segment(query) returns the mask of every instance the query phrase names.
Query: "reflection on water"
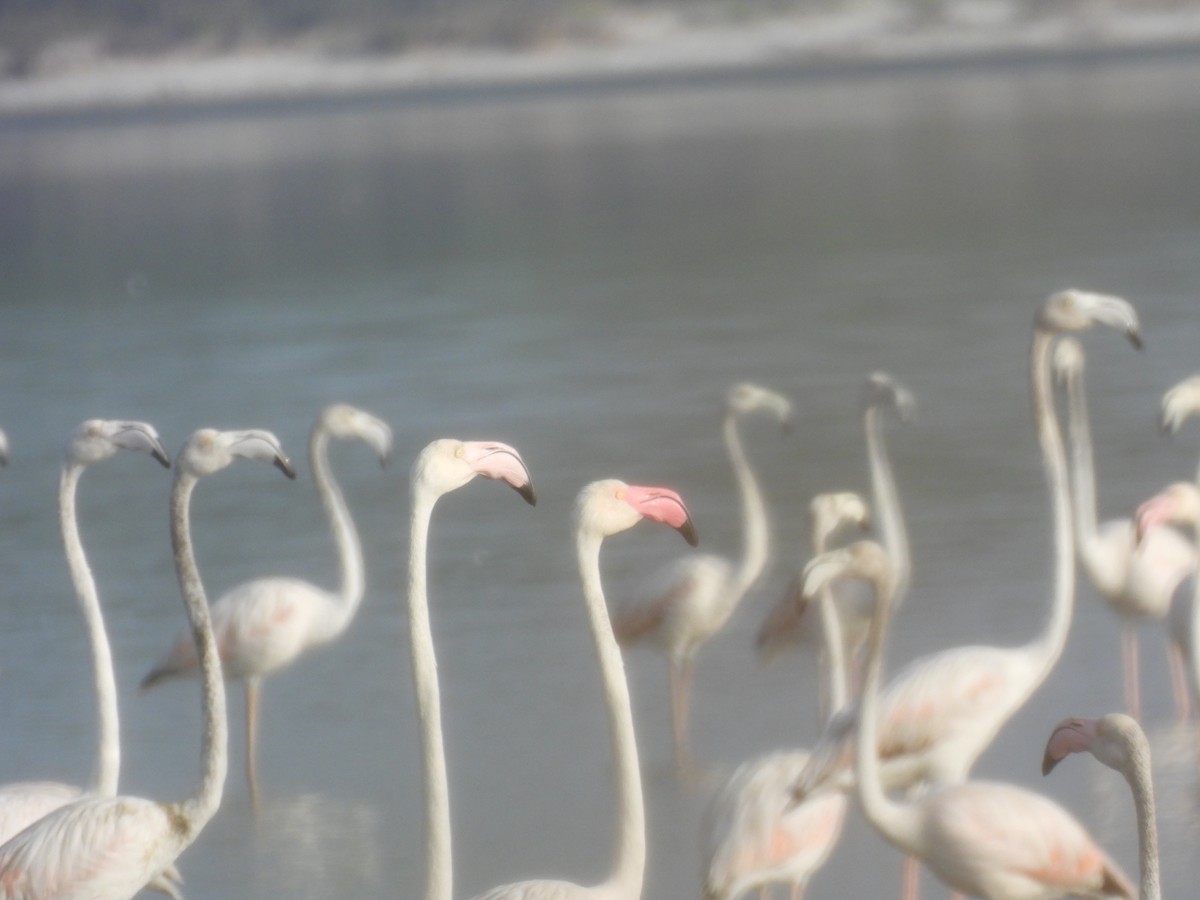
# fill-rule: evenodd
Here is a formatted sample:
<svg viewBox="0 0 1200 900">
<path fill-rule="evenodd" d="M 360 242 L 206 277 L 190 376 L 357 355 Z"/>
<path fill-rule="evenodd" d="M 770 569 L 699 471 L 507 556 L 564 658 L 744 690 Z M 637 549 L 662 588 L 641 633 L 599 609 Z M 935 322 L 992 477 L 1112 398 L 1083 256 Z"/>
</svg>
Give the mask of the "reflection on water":
<svg viewBox="0 0 1200 900">
<path fill-rule="evenodd" d="M 298 462 L 317 408 L 344 399 L 387 419 L 396 431 L 396 464 L 382 473 L 352 452 L 331 451 L 365 544 L 368 596 L 347 635 L 266 684 L 261 739 L 264 816 L 252 819 L 242 779 L 240 702 L 232 702 L 231 774 L 222 811 L 181 862 L 190 898 L 409 894 L 422 869 L 419 768 L 401 610 L 408 462 L 433 437 L 500 438 L 522 449 L 539 490 L 533 511 L 480 483 L 440 502 L 432 531 L 430 593 L 445 707 L 459 896 L 531 874 L 598 880 L 608 864 L 613 812 L 607 728 L 566 525 L 581 484 L 606 475 L 674 485 L 688 499 L 706 552 L 738 552 L 737 496 L 717 428 L 728 385 L 750 379 L 790 393 L 798 415 L 794 438 L 748 422 L 743 442 L 768 494 L 775 554 L 765 582 L 698 659 L 692 743 L 706 769 L 720 774 L 754 753 L 811 742 L 817 731 L 816 662 L 796 655 L 762 667 L 753 654 L 753 632 L 809 546 L 805 510 L 813 493 L 868 485 L 857 404 L 864 374 L 887 368 L 916 393 L 919 415 L 888 434 L 913 543 L 913 587 L 889 646 L 890 665 L 960 642 L 1019 643 L 1038 630 L 1050 596 L 1047 503 L 1029 413 L 1026 361 L 1032 309 L 1049 291 L 1075 284 L 1127 295 L 1142 313 L 1148 351 L 1138 356 L 1109 334 L 1086 336 L 1102 517 L 1123 515 L 1164 484 L 1195 472 L 1195 442 L 1160 440 L 1153 425 L 1160 393 L 1196 366 L 1200 201 L 1197 66 L 1178 64 L 726 88 L 313 111 L 258 119 L 203 117 L 0 129 L 1 423 L 13 442 L 13 463 L 0 474 L 3 519 L 0 705 L 20 726 L 0 734 L 1 777 L 82 777 L 90 768 L 92 718 L 84 644 L 52 517 L 59 451 L 71 427 L 92 415 L 151 420 L 173 448 L 199 425 L 272 428 Z M 167 799 L 184 796 L 195 779 L 200 716 L 194 681 L 138 696 L 135 683 L 182 621 L 165 531 L 166 479 L 116 461 L 87 474 L 80 492 L 80 522 L 112 628 L 122 703 L 125 789 Z M 1061 666 L 979 762 L 979 773 L 1044 789 L 1094 826 L 1126 869 L 1136 870 L 1131 804 L 1118 775 L 1084 760 L 1043 781 L 1036 772 L 1047 730 L 1067 715 L 1104 713 L 1121 702 L 1117 625 L 1086 584 Z M 193 532 L 211 596 L 248 577 L 284 573 L 333 584 L 333 551 L 311 487 L 235 467 L 196 491 Z M 699 890 L 698 821 L 710 787 L 671 776 L 666 684 L 659 655 L 628 655 L 651 824 L 647 898 L 694 897 Z M 1165 893 L 1182 894 L 1193 881 L 1198 780 L 1186 734 L 1158 727 L 1173 715 L 1160 633 L 1143 628 L 1143 691 L 1161 786 Z M 900 859 L 852 816 L 841 846 L 810 887 L 813 895 L 875 896 L 899 879 Z M 679 541 L 650 529 L 610 540 L 601 561 L 610 598 L 629 592 Z"/>
</svg>

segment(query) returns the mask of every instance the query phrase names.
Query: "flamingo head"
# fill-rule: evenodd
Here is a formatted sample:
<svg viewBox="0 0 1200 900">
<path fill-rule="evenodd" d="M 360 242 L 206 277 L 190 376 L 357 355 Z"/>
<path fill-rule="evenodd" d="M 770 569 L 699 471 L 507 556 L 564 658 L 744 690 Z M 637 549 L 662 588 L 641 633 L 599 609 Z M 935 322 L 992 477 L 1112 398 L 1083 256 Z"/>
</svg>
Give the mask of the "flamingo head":
<svg viewBox="0 0 1200 900">
<path fill-rule="evenodd" d="M 91 419 L 80 424 L 74 431 L 69 442 L 66 455 L 70 464 L 84 466 L 109 458 L 121 450 L 139 451 L 149 454 L 165 467 L 170 467 L 170 460 L 154 427 L 146 423 L 134 421 Z"/>
<path fill-rule="evenodd" d="M 1158 494 L 1143 502 L 1138 508 L 1134 516 L 1136 539 L 1140 543 L 1151 529 L 1165 524 L 1194 525 L 1200 517 L 1200 491 L 1195 484 L 1187 482 L 1176 482 Z"/>
<path fill-rule="evenodd" d="M 530 505 L 536 505 L 536 497 L 528 469 L 518 451 L 510 445 L 491 441 L 464 441 L 453 439 L 440 439 L 432 442 L 419 454 L 413 468 L 413 484 L 425 486 L 440 495 L 457 489 L 479 476 L 505 482 L 515 489 Z"/>
<path fill-rule="evenodd" d="M 811 559 L 804 568 L 802 576 L 802 595 L 808 598 L 814 597 L 823 589 L 837 580 L 848 578 L 858 578 L 868 580 L 880 586 L 890 578 L 891 568 L 886 551 L 877 541 L 860 540 L 838 549 L 819 554 Z"/>
<path fill-rule="evenodd" d="M 1099 718 L 1069 718 L 1060 723 L 1050 735 L 1044 753 L 1042 768 L 1043 775 L 1047 774 L 1063 759 L 1070 754 L 1087 751 L 1104 764 L 1118 771 L 1124 772 L 1134 753 L 1149 752 L 1145 736 L 1137 722 L 1129 716 L 1121 713 L 1112 713 Z"/>
<path fill-rule="evenodd" d="M 263 430 L 244 430 L 222 431 L 206 428 L 194 432 L 180 451 L 176 460 L 178 473 L 198 478 L 210 475 L 226 467 L 239 458 L 269 461 L 289 478 L 295 479 L 295 472 L 279 441 L 271 432 Z"/>
<path fill-rule="evenodd" d="M 910 420 L 915 413 L 916 407 L 915 397 L 909 389 L 904 386 L 888 373 L 877 371 L 869 374 L 864 391 L 864 406 L 869 409 L 887 407 L 893 409 L 901 422 Z"/>
<path fill-rule="evenodd" d="M 1081 375 L 1084 369 L 1085 358 L 1081 344 L 1075 339 L 1071 337 L 1062 337 L 1055 345 L 1052 363 L 1055 376 L 1058 384 L 1066 384 L 1069 380 L 1076 379 Z"/>
<path fill-rule="evenodd" d="M 731 388 L 726 399 L 726 411 L 728 416 L 737 416 L 757 410 L 763 410 L 772 414 L 780 421 L 785 432 L 790 431 L 792 410 L 790 400 L 785 396 L 773 390 L 750 383 L 740 383 Z"/>
<path fill-rule="evenodd" d="M 870 515 L 868 505 L 862 496 L 854 492 L 829 492 L 813 497 L 809 505 L 809 513 L 814 546 L 823 547 L 833 534 L 846 525 L 855 525 L 862 531 L 870 527 Z"/>
<path fill-rule="evenodd" d="M 365 443 L 376 453 L 381 465 L 386 465 L 391 457 L 393 442 L 392 430 L 388 424 L 375 416 L 347 404 L 338 403 L 325 407 L 318 417 L 317 427 L 323 429 L 333 436 L 345 440 L 359 440 Z"/>
<path fill-rule="evenodd" d="M 1068 289 L 1049 296 L 1039 309 L 1036 320 L 1037 327 L 1045 331 L 1057 333 L 1074 332 L 1085 330 L 1095 324 L 1102 324 L 1122 332 L 1133 345 L 1140 349 L 1142 345 L 1139 320 L 1136 311 L 1129 302 L 1119 297 L 1074 289 Z"/>
<path fill-rule="evenodd" d="M 616 534 L 631 527 L 643 519 L 666 524 L 677 530 L 691 546 L 697 545 L 698 537 L 689 513 L 680 495 L 669 488 L 630 485 L 616 479 L 606 479 L 586 485 L 577 498 L 575 516 L 580 528 L 605 536 Z"/>
<path fill-rule="evenodd" d="M 1175 385 L 1164 394 L 1161 406 L 1161 427 L 1164 432 L 1176 433 L 1188 419 L 1200 410 L 1200 376 L 1193 376 Z"/>
</svg>

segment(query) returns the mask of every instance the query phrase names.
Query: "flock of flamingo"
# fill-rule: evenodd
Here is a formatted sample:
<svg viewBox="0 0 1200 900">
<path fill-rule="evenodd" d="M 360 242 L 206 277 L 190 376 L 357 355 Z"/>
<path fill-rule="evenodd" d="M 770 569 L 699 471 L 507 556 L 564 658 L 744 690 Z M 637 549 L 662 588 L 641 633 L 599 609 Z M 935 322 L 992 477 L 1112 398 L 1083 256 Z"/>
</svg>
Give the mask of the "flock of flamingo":
<svg viewBox="0 0 1200 900">
<path fill-rule="evenodd" d="M 957 646 L 914 660 L 882 683 L 889 625 L 909 590 L 911 565 L 905 522 L 884 439 L 885 417 L 907 418 L 914 399 L 894 378 L 877 372 L 868 379 L 864 423 L 873 501 L 845 491 L 818 495 L 810 503 L 812 557 L 761 626 L 756 643 L 764 655 L 797 644 L 820 650 L 825 728 L 812 748 L 784 750 L 742 763 L 715 792 L 700 826 L 705 900 L 728 900 L 783 884 L 796 900 L 838 844 L 851 797 L 872 827 L 907 858 L 903 896 L 914 899 L 921 864 L 958 895 L 1005 900 L 1063 897 L 1160 897 L 1150 747 L 1138 723 L 1136 619 L 1164 620 L 1179 715 L 1200 695 L 1197 545 L 1180 531 L 1200 518 L 1200 484 L 1174 483 L 1126 519 L 1099 524 L 1080 346 L 1072 334 L 1107 325 L 1140 346 L 1138 314 L 1118 297 L 1067 289 L 1048 297 L 1035 316 L 1030 361 L 1034 422 L 1050 499 L 1054 556 L 1044 627 L 1021 646 Z M 253 807 L 259 808 L 256 739 L 261 679 L 346 631 L 364 596 L 364 561 L 358 534 L 327 459 L 330 439 L 362 441 L 386 464 L 393 448 L 389 425 L 354 407 L 335 403 L 317 416 L 308 447 L 313 481 L 336 545 L 341 583 L 332 591 L 295 578 L 261 578 L 236 586 L 210 605 L 193 552 L 189 501 L 199 481 L 242 459 L 263 460 L 296 478 L 280 442 L 269 431 L 196 431 L 171 461 L 152 425 L 94 418 L 79 425 L 69 441 L 60 479 L 59 510 L 68 568 L 89 635 L 98 718 L 95 770 L 87 786 L 34 781 L 0 785 L 0 898 L 117 900 L 147 888 L 179 898 L 181 878 L 174 862 L 218 811 L 228 771 L 225 680 L 242 680 L 246 694 L 246 777 Z M 775 391 L 743 383 L 729 392 L 722 432 L 740 494 L 745 543 L 740 560 L 692 553 L 665 567 L 636 602 L 608 604 L 601 582 L 602 541 L 644 520 L 669 525 L 695 546 L 697 535 L 683 499 L 674 490 L 601 479 L 582 488 L 573 510 L 576 562 L 600 671 L 612 745 L 616 816 L 610 873 L 594 887 L 546 879 L 508 884 L 477 895 L 479 900 L 635 900 L 643 895 L 647 857 L 646 816 L 633 715 L 621 648 L 645 639 L 660 646 L 668 660 L 675 764 L 681 774 L 694 767 L 687 741 L 690 698 L 697 650 L 723 627 L 763 573 L 768 557 L 768 514 L 737 432 L 740 417 L 761 410 L 788 426 L 791 404 Z M 84 469 L 122 450 L 141 451 L 174 470 L 169 502 L 171 543 L 187 624 L 142 680 L 144 690 L 169 678 L 199 673 L 203 716 L 201 772 L 196 790 L 180 801 L 160 801 L 119 794 L 120 750 L 116 687 L 99 597 L 76 522 L 75 494 Z M 1053 672 L 1067 642 L 1079 567 L 1122 618 L 1127 712 L 1064 720 L 1047 737 L 1043 774 L 1069 754 L 1086 751 L 1123 775 L 1131 788 L 1139 834 L 1139 879 L 1136 885 L 1072 813 L 1028 787 L 972 779 L 972 766 L 1010 719 Z M 530 473 L 516 448 L 500 442 L 441 439 L 427 445 L 411 466 L 407 611 L 424 789 L 424 854 L 421 895 L 427 900 L 452 900 L 453 870 L 449 792 L 427 578 L 429 528 L 438 498 L 480 477 L 508 484 L 530 505 L 536 502 Z M 1200 410 L 1200 376 L 1168 390 L 1162 404 L 1162 427 L 1174 431 Z M 876 520 L 879 538 L 836 543 L 846 528 L 868 529 Z M 1056 408 L 1056 377 L 1069 414 L 1065 434 Z M 0 463 L 7 458 L 7 439 L 0 432 Z"/>
</svg>

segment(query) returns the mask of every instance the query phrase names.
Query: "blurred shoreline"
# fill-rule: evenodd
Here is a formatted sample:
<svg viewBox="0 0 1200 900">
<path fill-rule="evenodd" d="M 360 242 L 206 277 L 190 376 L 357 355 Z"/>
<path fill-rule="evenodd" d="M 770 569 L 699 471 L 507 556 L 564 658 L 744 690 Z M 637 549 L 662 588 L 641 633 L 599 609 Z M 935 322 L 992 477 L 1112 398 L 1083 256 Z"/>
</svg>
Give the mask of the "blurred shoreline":
<svg viewBox="0 0 1200 900">
<path fill-rule="evenodd" d="M 0 120 L 28 119 L 96 112 L 191 110 L 242 105 L 299 104 L 340 99 L 434 100 L 458 97 L 472 99 L 504 94 L 665 87 L 740 79 L 868 77 L 948 69 L 1057 64 L 1103 64 L 1145 59 L 1200 59 L 1200 9 L 1184 3 L 1173 10 L 1094 12 L 1094 6 L 1034 17 L 1016 15 L 1010 2 L 960 3 L 957 16 L 922 24 L 880 11 L 780 18 L 735 25 L 695 25 L 665 11 L 613 18 L 605 42 L 556 45 L 518 52 L 452 48 L 422 49 L 395 56 L 351 56 L 332 53 L 317 41 L 217 55 L 197 49 L 146 59 L 104 57 L 85 45 L 63 47 L 58 64 L 28 77 L 0 79 Z"/>
</svg>

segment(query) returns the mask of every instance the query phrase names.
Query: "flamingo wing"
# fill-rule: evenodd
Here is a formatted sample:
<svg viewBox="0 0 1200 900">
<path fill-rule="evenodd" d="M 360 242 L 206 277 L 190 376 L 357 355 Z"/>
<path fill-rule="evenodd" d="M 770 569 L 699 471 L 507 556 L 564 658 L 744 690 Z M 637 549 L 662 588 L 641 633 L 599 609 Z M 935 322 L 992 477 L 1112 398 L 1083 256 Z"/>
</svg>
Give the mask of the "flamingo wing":
<svg viewBox="0 0 1200 900">
<path fill-rule="evenodd" d="M 699 593 L 727 580 L 730 568 L 727 561 L 715 556 L 699 555 L 680 559 L 659 573 L 641 591 L 643 599 L 622 605 L 611 615 L 615 638 L 623 647 L 651 636 L 660 636 L 671 619 Z"/>
</svg>

